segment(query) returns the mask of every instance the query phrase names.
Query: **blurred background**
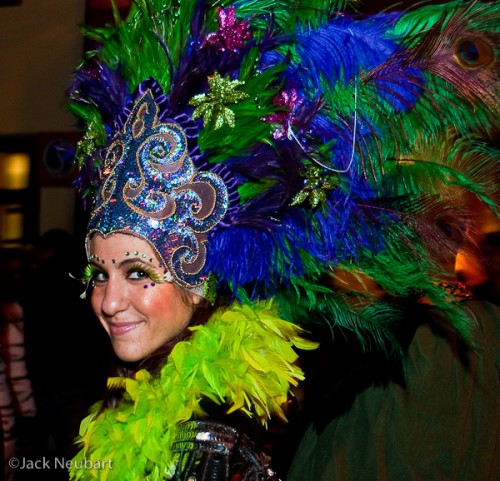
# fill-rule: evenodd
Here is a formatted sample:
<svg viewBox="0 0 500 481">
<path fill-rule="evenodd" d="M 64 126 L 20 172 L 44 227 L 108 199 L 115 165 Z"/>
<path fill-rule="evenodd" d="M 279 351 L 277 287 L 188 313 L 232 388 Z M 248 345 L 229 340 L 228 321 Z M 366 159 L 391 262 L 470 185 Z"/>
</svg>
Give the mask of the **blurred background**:
<svg viewBox="0 0 500 481">
<path fill-rule="evenodd" d="M 69 159 L 62 158 L 57 147 L 60 143 L 76 143 L 78 137 L 73 124 L 73 119 L 63 106 L 65 92 L 72 72 L 82 55 L 84 46 L 79 26 L 85 23 L 99 25 L 111 18 L 110 1 L 100 0 L 0 0 L 0 234 L 0 243 L 3 248 L 16 245 L 25 246 L 33 242 L 37 237 L 54 228 L 62 229 L 77 237 L 85 223 L 80 221 L 80 209 L 71 184 L 73 173 Z M 116 5 L 125 7 L 128 1 L 118 1 Z"/>
</svg>

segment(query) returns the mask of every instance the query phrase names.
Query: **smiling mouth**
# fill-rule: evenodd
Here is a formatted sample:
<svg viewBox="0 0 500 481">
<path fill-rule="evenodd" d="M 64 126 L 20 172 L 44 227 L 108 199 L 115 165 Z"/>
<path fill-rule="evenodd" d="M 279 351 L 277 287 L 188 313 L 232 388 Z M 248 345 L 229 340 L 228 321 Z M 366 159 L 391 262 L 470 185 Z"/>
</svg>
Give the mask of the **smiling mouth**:
<svg viewBox="0 0 500 481">
<path fill-rule="evenodd" d="M 111 336 L 118 336 L 126 334 L 136 329 L 143 322 L 133 322 L 135 323 L 113 324 L 108 324 Z"/>
</svg>

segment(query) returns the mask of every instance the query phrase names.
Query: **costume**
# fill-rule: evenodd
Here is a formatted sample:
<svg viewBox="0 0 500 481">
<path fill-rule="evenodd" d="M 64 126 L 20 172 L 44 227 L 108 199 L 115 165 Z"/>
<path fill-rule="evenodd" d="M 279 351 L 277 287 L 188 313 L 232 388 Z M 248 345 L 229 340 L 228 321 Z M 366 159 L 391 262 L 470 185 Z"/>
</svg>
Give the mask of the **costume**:
<svg viewBox="0 0 500 481">
<path fill-rule="evenodd" d="M 355 334 L 359 341 L 398 350 L 390 328 L 405 315 L 405 305 L 394 301 L 401 297 L 425 296 L 445 311 L 450 322 L 467 337 L 467 316 L 453 305 L 437 280 L 442 271 L 442 257 L 458 243 L 449 233 L 450 211 L 461 228 L 465 219 L 452 196 L 442 188 L 465 188 L 491 203 L 495 185 L 490 179 L 493 153 L 468 132 L 488 131 L 499 107 L 491 88 L 495 77 L 486 41 L 481 56 L 468 54 L 478 46 L 467 34 L 474 31 L 479 39 L 492 33 L 491 6 L 479 4 L 466 8 L 459 2 L 405 14 L 355 15 L 355 2 L 339 1 L 278 1 L 222 1 L 215 6 L 202 0 L 182 1 L 137 0 L 123 22 L 116 11 L 117 25 L 85 32 L 98 46 L 78 68 L 68 94 L 70 110 L 81 119 L 84 134 L 74 154 L 81 173 L 76 186 L 86 196 L 92 197 L 88 234 L 129 233 L 147 241 L 154 249 L 167 271 L 165 279 L 205 297 L 217 307 L 211 319 L 193 332 L 192 339 L 176 345 L 158 378 L 140 371 L 134 380 L 112 381 L 126 387 L 125 401 L 115 409 L 100 412 L 98 407 L 82 425 L 82 450 L 75 460 L 72 479 L 189 479 L 191 466 L 203 480 L 218 448 L 224 452 L 220 477 L 224 479 L 272 479 L 264 453 L 242 444 L 223 441 L 240 436 L 228 428 L 210 424 L 211 413 L 201 408 L 205 400 L 256 419 L 265 426 L 270 417 L 282 415 L 281 406 L 303 374 L 293 364 L 298 354 L 288 350 L 315 348 L 301 329 L 315 323 L 341 327 Z M 214 338 L 215 365 L 230 366 L 214 370 L 195 355 L 194 344 L 207 342 L 219 317 L 230 320 Z M 391 296 L 390 301 L 341 281 L 340 272 L 371 277 Z M 450 151 L 422 159 L 423 140 L 436 142 L 444 133 L 454 137 Z M 474 155 L 474 170 L 456 159 L 464 144 Z M 170 389 L 179 372 L 187 378 L 182 389 Z M 229 461 L 233 451 L 223 447 L 234 446 L 243 467 Z M 215 446 L 198 442 L 201 431 Z M 109 458 L 115 461 L 113 469 L 100 465 Z M 190 463 L 200 449 L 204 460 Z"/>
<path fill-rule="evenodd" d="M 134 380 L 119 378 L 110 379 L 112 384 L 125 384 L 129 403 L 124 404 L 121 409 L 109 409 L 96 418 L 97 410 L 85 421 L 84 432 L 99 447 L 98 451 L 82 451 L 74 460 L 76 466 L 84 469 L 86 460 L 90 459 L 99 472 L 107 472 L 118 479 L 143 479 L 146 475 L 153 479 L 161 479 L 167 475 L 179 479 L 189 479 L 189 473 L 174 475 L 175 465 L 179 470 L 179 456 L 185 461 L 186 453 L 199 452 L 211 453 L 210 441 L 215 445 L 212 454 L 221 456 L 222 446 L 229 451 L 221 458 L 233 457 L 237 450 L 236 440 L 221 441 L 217 428 L 200 427 L 206 436 L 197 435 L 191 424 L 181 426 L 180 433 L 176 428 L 179 423 L 208 417 L 202 400 L 228 405 L 228 412 L 241 411 L 254 416 L 265 424 L 272 414 L 284 417 L 282 407 L 286 400 L 289 383 L 296 384 L 302 377 L 301 370 L 293 364 L 297 356 L 292 346 L 307 348 L 308 343 L 300 338 L 298 328 L 277 318 L 270 302 L 252 309 L 248 306 L 236 306 L 213 315 L 207 324 L 198 328 L 190 339 L 175 346 L 159 378 L 154 379 L 145 371 L 140 371 Z M 264 458 L 250 463 L 253 468 L 263 470 L 267 464 Z M 268 479 L 260 472 L 249 479 Z M 103 463 L 111 458 L 114 463 Z M 190 427 L 193 434 L 185 432 Z"/>
<path fill-rule="evenodd" d="M 383 481 L 434 479 L 459 481 L 496 480 L 500 474 L 500 463 L 498 458 L 500 393 L 498 374 L 500 359 L 499 331 L 500 307 L 484 301 L 466 300 L 459 303 L 478 322 L 474 331 L 475 347 L 466 346 L 452 329 L 444 323 L 442 313 L 434 308 L 422 309 L 410 328 L 408 353 L 403 364 L 361 355 L 351 357 L 345 365 L 356 367 L 350 372 L 329 380 L 323 379 L 317 402 L 310 399 L 313 416 L 301 441 L 286 481 L 299 481 L 310 479 L 321 481 L 340 480 Z M 347 361 L 346 349 L 336 346 L 344 354 L 335 358 L 337 362 Z"/>
</svg>

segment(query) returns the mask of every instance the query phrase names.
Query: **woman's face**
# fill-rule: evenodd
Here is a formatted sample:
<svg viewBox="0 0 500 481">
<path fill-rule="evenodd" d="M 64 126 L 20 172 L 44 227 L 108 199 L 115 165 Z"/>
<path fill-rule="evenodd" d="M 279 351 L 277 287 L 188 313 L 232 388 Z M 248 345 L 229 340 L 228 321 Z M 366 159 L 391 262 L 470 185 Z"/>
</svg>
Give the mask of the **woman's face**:
<svg viewBox="0 0 500 481">
<path fill-rule="evenodd" d="M 93 273 L 93 288 L 91 296 L 91 305 L 100 322 L 110 337 L 113 348 L 117 356 L 124 361 L 129 362 L 139 361 L 178 336 L 187 327 L 190 322 L 195 305 L 200 302 L 200 297 L 186 291 L 188 297 L 192 302 L 187 302 L 179 287 L 163 280 L 166 271 L 152 247 L 145 241 L 132 235 L 117 233 L 105 238 L 95 233 L 90 240 L 90 261 Z"/>
</svg>

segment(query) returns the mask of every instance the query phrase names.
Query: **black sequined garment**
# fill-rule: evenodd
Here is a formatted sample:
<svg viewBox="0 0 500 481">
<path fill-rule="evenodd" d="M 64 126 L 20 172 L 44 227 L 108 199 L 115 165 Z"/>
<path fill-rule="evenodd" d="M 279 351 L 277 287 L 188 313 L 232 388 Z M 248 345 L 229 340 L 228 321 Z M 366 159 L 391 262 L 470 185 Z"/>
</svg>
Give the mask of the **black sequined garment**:
<svg viewBox="0 0 500 481">
<path fill-rule="evenodd" d="M 189 422 L 181 424 L 173 446 L 173 451 L 178 457 L 174 481 L 279 481 L 277 475 L 269 466 L 269 457 L 257 449 L 255 444 L 247 435 L 228 425 L 208 420 L 194 420 Z"/>
</svg>

